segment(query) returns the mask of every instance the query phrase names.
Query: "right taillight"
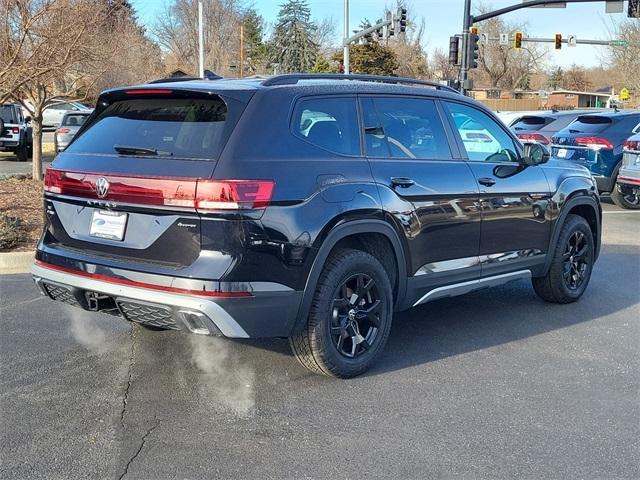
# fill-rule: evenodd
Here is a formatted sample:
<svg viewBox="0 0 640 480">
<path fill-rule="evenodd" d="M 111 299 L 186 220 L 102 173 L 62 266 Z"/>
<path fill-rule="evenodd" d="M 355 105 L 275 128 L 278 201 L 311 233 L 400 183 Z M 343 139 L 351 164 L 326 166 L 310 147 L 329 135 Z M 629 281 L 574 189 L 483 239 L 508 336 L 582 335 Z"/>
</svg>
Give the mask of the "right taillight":
<svg viewBox="0 0 640 480">
<path fill-rule="evenodd" d="M 45 174 L 45 192 L 69 196 L 140 205 L 165 206 L 192 208 L 201 211 L 259 209 L 267 207 L 271 200 L 275 184 L 272 180 L 212 180 L 208 179 L 153 177 L 132 176 L 66 171 L 47 167 Z M 96 185 L 101 178 L 105 180 L 99 195 Z"/>
<path fill-rule="evenodd" d="M 57 128 L 56 131 L 57 133 L 62 134 L 69 133 L 70 131 L 70 129 L 69 128 L 61 127 L 59 128 Z"/>
<path fill-rule="evenodd" d="M 271 200 L 275 184 L 272 180 L 199 180 L 197 184 L 195 207 L 198 210 L 225 210 L 258 209 L 267 207 Z"/>
</svg>

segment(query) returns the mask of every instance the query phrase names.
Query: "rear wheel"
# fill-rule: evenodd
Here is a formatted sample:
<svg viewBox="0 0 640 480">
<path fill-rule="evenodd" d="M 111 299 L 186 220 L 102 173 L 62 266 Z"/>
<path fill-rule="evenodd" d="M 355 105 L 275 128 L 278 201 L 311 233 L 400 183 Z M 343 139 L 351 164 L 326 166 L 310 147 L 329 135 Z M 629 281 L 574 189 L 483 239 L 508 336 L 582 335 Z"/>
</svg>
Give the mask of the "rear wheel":
<svg viewBox="0 0 640 480">
<path fill-rule="evenodd" d="M 29 156 L 28 148 L 26 144 L 23 144 L 16 149 L 15 153 L 18 161 L 23 162 L 27 161 L 27 160 Z"/>
<path fill-rule="evenodd" d="M 319 279 L 305 328 L 300 334 L 289 338 L 292 351 L 303 366 L 314 373 L 343 378 L 354 377 L 366 371 L 380 355 L 386 343 L 391 326 L 393 297 L 391 285 L 386 271 L 380 262 L 370 254 L 357 250 L 340 250 L 330 256 Z"/>
<path fill-rule="evenodd" d="M 632 191 L 633 193 L 630 191 L 626 193 L 619 191 L 618 186 L 614 185 L 613 191 L 611 193 L 611 197 L 614 203 L 618 206 L 622 208 L 629 209 L 640 209 L 640 187 Z"/>
<path fill-rule="evenodd" d="M 582 296 L 589 282 L 595 256 L 594 240 L 590 226 L 584 218 L 570 213 L 566 219 L 555 247 L 550 268 L 546 276 L 533 278 L 532 282 L 535 291 L 545 301 L 556 303 L 569 303 L 574 302 Z"/>
</svg>

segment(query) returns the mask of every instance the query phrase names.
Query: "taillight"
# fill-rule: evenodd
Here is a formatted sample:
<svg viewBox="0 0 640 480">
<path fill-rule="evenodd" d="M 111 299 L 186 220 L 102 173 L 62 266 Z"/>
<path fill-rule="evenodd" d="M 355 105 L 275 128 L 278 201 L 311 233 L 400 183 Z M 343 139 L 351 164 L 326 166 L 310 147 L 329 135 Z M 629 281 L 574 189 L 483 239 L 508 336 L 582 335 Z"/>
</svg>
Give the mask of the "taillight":
<svg viewBox="0 0 640 480">
<path fill-rule="evenodd" d="M 578 145 L 585 146 L 592 149 L 596 150 L 603 149 L 613 149 L 614 146 L 608 139 L 600 137 L 577 137 L 574 142 Z"/>
<path fill-rule="evenodd" d="M 227 181 L 213 180 L 198 180 L 197 187 L 195 206 L 197 210 L 223 210 L 256 209 L 264 208 L 269 205 L 275 185 L 273 181 L 259 180 L 231 180 Z"/>
<path fill-rule="evenodd" d="M 624 143 L 624 149 L 629 150 L 636 151 L 640 151 L 640 141 L 628 140 L 627 139 Z"/>
<path fill-rule="evenodd" d="M 13 134 L 19 134 L 19 127 L 12 127 L 11 130 Z"/>
<path fill-rule="evenodd" d="M 128 95 L 167 95 L 172 93 L 173 91 L 169 89 L 144 89 L 141 88 L 137 89 L 126 90 L 125 93 Z"/>
<path fill-rule="evenodd" d="M 517 137 L 524 141 L 529 142 L 537 143 L 547 145 L 549 144 L 549 139 L 543 135 L 538 133 L 517 133 Z"/>
<path fill-rule="evenodd" d="M 59 128 L 57 128 L 56 132 L 60 134 L 70 133 L 70 129 L 69 128 L 61 127 Z"/>
<path fill-rule="evenodd" d="M 182 207 L 208 211 L 219 210 L 261 209 L 266 207 L 270 202 L 275 183 L 268 180 L 220 180 L 130 176 L 64 171 L 47 167 L 45 174 L 45 191 L 62 195 L 141 205 Z M 102 182 L 100 191 L 102 195 L 98 195 L 96 184 L 101 177 L 107 182 Z"/>
</svg>

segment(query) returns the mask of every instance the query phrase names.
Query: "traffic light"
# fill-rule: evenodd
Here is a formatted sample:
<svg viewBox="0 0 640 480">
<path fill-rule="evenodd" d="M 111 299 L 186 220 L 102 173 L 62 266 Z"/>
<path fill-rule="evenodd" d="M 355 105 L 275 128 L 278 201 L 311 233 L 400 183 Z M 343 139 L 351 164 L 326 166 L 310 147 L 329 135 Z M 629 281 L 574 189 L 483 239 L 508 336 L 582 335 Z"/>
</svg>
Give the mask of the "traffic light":
<svg viewBox="0 0 640 480">
<path fill-rule="evenodd" d="M 514 48 L 517 49 L 522 49 L 523 37 L 523 33 L 521 32 L 516 32 L 514 38 Z"/>
<path fill-rule="evenodd" d="M 479 57 L 479 40 L 480 38 L 478 34 L 470 34 L 469 37 L 468 58 L 467 65 L 469 69 L 473 69 L 478 67 L 477 61 Z"/>
<path fill-rule="evenodd" d="M 454 65 L 458 65 L 459 53 L 459 39 L 455 36 L 450 37 L 449 54 L 449 64 Z"/>
<path fill-rule="evenodd" d="M 479 27 L 474 26 L 470 28 L 470 33 L 474 35 L 479 35 Z"/>
<path fill-rule="evenodd" d="M 628 17 L 631 18 L 640 18 L 640 0 L 629 0 L 628 5 Z"/>
<path fill-rule="evenodd" d="M 556 50 L 560 50 L 562 47 L 562 34 L 555 34 L 555 48 Z"/>
<path fill-rule="evenodd" d="M 397 14 L 398 30 L 401 33 L 406 31 L 407 23 L 407 9 L 399 6 Z"/>
</svg>

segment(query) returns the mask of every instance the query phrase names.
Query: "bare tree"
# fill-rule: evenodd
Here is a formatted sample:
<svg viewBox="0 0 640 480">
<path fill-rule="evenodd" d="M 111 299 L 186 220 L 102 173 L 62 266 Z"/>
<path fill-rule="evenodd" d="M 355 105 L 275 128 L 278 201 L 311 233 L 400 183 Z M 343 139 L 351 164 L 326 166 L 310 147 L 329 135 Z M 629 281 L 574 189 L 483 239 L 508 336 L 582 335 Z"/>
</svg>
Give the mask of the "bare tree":
<svg viewBox="0 0 640 480">
<path fill-rule="evenodd" d="M 243 16 L 242 3 L 238 0 L 210 0 L 204 3 L 203 15 L 204 19 L 205 55 L 205 67 L 223 76 L 235 72 L 239 63 L 240 41 L 240 27 Z M 163 14 L 158 20 L 154 28 L 154 32 L 160 44 L 168 52 L 166 63 L 174 68 L 180 68 L 186 71 L 196 73 L 198 62 L 198 45 L 197 12 L 198 4 L 197 0 L 177 0 L 167 6 Z"/>
<path fill-rule="evenodd" d="M 610 34 L 613 39 L 625 40 L 629 45 L 626 47 L 609 47 L 606 62 L 610 68 L 614 73 L 615 79 L 619 83 L 630 89 L 640 96 L 640 21 L 636 19 L 626 19 L 610 28 Z"/>
<path fill-rule="evenodd" d="M 565 89 L 577 91 L 589 91 L 594 88 L 586 69 L 575 64 L 573 64 L 570 68 L 564 71 L 563 78 L 563 86 Z"/>
<path fill-rule="evenodd" d="M 429 68 L 433 79 L 438 81 L 451 80 L 458 78 L 459 68 L 449 63 L 449 54 L 441 49 L 435 49 L 430 56 Z"/>
<path fill-rule="evenodd" d="M 19 101 L 32 117 L 33 137 L 33 178 L 42 178 L 42 128 L 43 112 L 49 106 L 63 99 L 83 100 L 91 94 L 98 79 L 112 67 L 112 59 L 127 49 L 120 43 L 122 30 L 117 22 L 110 21 L 107 2 L 99 0 L 5 0 L 2 14 L 3 32 L 1 42 L 8 47 L 2 49 L 1 60 L 6 56 L 11 64 L 10 72 L 3 75 L 0 95 Z"/>
</svg>

